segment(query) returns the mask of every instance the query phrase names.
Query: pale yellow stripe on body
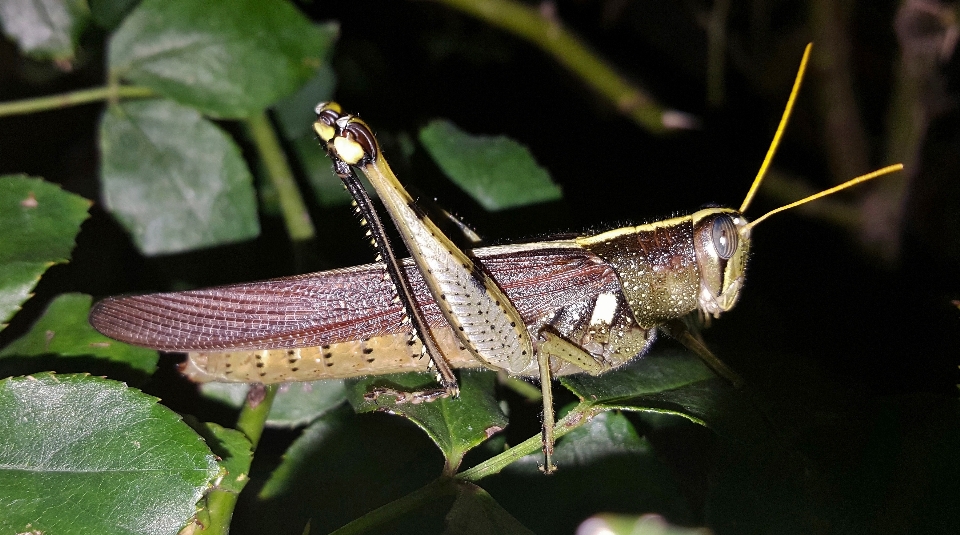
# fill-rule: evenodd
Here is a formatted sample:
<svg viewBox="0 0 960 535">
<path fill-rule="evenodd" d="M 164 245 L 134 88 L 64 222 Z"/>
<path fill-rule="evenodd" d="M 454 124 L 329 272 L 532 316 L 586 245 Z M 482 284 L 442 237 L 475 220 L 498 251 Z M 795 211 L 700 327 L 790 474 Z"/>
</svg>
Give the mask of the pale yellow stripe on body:
<svg viewBox="0 0 960 535">
<path fill-rule="evenodd" d="M 407 334 L 392 334 L 359 341 L 353 341 L 318 347 L 249 351 L 211 352 L 191 352 L 180 370 L 193 382 L 207 382 L 275 383 L 346 378 L 394 373 L 431 371 L 428 367 L 429 359 L 421 356 L 422 346 L 419 340 L 411 341 Z M 438 345 L 453 368 L 474 368 L 483 366 L 468 351 L 464 350 L 448 328 L 440 332 L 434 331 Z"/>
</svg>

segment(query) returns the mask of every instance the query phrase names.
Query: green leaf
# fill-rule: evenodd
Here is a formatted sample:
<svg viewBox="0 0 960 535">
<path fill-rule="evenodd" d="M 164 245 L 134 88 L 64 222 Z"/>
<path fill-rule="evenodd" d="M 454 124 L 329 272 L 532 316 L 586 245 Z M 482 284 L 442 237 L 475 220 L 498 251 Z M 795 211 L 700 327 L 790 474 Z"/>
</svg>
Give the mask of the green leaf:
<svg viewBox="0 0 960 535">
<path fill-rule="evenodd" d="M 435 477 L 444 460 L 422 432 L 405 420 L 378 415 L 357 415 L 351 407 L 342 405 L 317 419 L 306 428 L 284 454 L 281 464 L 272 472 L 256 498 L 257 508 L 249 519 L 261 533 L 300 533 L 307 521 L 311 521 L 311 533 L 327 533 L 385 504 L 421 487 Z M 249 514 L 238 508 L 237 515 Z M 438 532 L 434 529 L 420 532 Z"/>
<path fill-rule="evenodd" d="M 0 533 L 113 534 L 176 534 L 195 512 L 195 504 L 220 471 L 213 454 L 196 433 L 172 411 L 157 403 L 157 399 L 115 381 L 82 375 L 41 374 L 0 380 L 0 491 Z"/>
<path fill-rule="evenodd" d="M 0 359 L 14 357 L 31 357 L 54 354 L 66 357 L 92 356 L 109 360 L 116 363 L 124 364 L 150 375 L 156 370 L 158 355 L 156 351 L 133 346 L 115 341 L 102 335 L 91 327 L 87 319 L 92 301 L 90 295 L 73 293 L 60 295 L 51 302 L 41 317 L 26 334 L 12 342 L 0 351 Z"/>
<path fill-rule="evenodd" d="M 317 380 L 319 381 L 289 383 L 281 387 L 275 398 L 265 425 L 272 427 L 281 427 L 292 428 L 307 424 L 331 410 L 346 400 L 346 390 L 343 380 Z M 212 382 L 201 385 L 201 391 L 206 397 L 217 400 L 237 409 L 241 408 L 246 399 L 249 385 L 240 383 L 220 383 Z"/>
<path fill-rule="evenodd" d="M 339 36 L 339 24 L 335 23 L 318 24 L 318 29 L 323 32 L 330 44 L 326 49 L 327 55 L 322 58 L 323 63 L 314 76 L 295 92 L 279 101 L 274 107 L 275 117 L 280 130 L 286 139 L 291 140 L 308 133 L 315 136 L 313 132 L 312 125 L 316 118 L 314 110 L 318 103 L 331 100 L 336 86 L 337 76 L 329 62 L 329 57 L 334 50 L 333 44 Z"/>
<path fill-rule="evenodd" d="M 626 401 L 645 395 L 668 391 L 715 378 L 711 370 L 703 364 L 701 360 L 691 353 L 681 349 L 671 348 L 659 348 L 653 352 L 619 369 L 597 376 L 582 374 L 561 377 L 561 382 L 583 400 L 592 401 L 607 405 L 620 407 Z"/>
<path fill-rule="evenodd" d="M 92 204 L 84 198 L 61 190 L 59 186 L 21 175 L 17 176 L 0 176 L 0 330 L 6 327 L 6 323 L 28 298 L 42 274 L 53 264 L 67 262 L 81 223 L 88 217 L 87 211 Z"/>
<path fill-rule="evenodd" d="M 562 195 L 560 187 L 552 182 L 548 172 L 538 165 L 526 147 L 504 136 L 474 136 L 463 131 L 450 121 L 437 119 L 420 130 L 420 140 L 431 156 L 451 180 L 489 211 L 506 209 L 560 199 Z"/>
<path fill-rule="evenodd" d="M 599 414 L 593 418 L 586 425 L 576 428 L 558 440 L 554 454 L 554 461 L 562 471 L 577 467 L 585 467 L 609 458 L 627 455 L 644 455 L 650 453 L 650 446 L 637 432 L 635 428 L 623 414 L 615 411 L 608 411 Z M 540 472 L 540 467 L 543 463 L 543 454 L 539 451 L 522 458 L 511 466 L 510 470 L 528 472 L 533 475 Z"/>
<path fill-rule="evenodd" d="M 15 42 L 23 53 L 39 60 L 49 59 L 63 61 L 71 61 L 75 57 L 78 38 L 85 26 L 90 15 L 84 0 L 4 0 L 0 5 L 0 20 L 5 35 Z"/>
<path fill-rule="evenodd" d="M 267 426 L 291 428 L 307 424 L 338 406 L 346 401 L 346 388 L 343 380 L 322 380 L 324 381 L 302 382 L 283 385 L 276 396 L 266 423 Z"/>
<path fill-rule="evenodd" d="M 318 103 L 328 101 L 332 99 L 336 85 L 336 74 L 332 67 L 329 63 L 324 63 L 318 70 L 316 75 L 295 93 L 281 100 L 274 108 L 274 114 L 280 131 L 286 139 L 291 140 L 308 134 L 316 141 L 316 135 L 311 127 L 316 119 L 315 109 Z"/>
<path fill-rule="evenodd" d="M 627 454 L 643 454 L 649 452 L 649 445 L 640 436 L 627 418 L 621 413 L 610 411 L 596 416 L 589 424 L 576 429 L 561 438 L 555 453 L 556 462 L 569 466 L 575 465 L 587 465 L 611 457 Z M 542 462 L 538 457 L 537 462 Z"/>
<path fill-rule="evenodd" d="M 424 403 L 396 403 L 394 397 L 389 395 L 380 396 L 376 401 L 366 400 L 363 395 L 375 387 L 384 387 L 404 392 L 411 392 L 437 386 L 430 374 L 400 374 L 360 379 L 349 383 L 349 400 L 358 412 L 384 410 L 404 416 L 422 428 L 443 452 L 451 469 L 458 467 L 464 454 L 504 428 L 508 422 L 493 394 L 496 374 L 486 370 L 463 370 L 461 374 L 459 398 L 453 399 L 446 398 Z"/>
<path fill-rule="evenodd" d="M 134 9 L 140 0 L 88 0 L 93 21 L 102 28 L 108 30 L 112 30 L 116 28 L 130 11 Z"/>
<path fill-rule="evenodd" d="M 316 26 L 287 2 L 279 0 L 236 0 L 228 2 L 200 2 L 193 0 L 145 0 L 124 21 L 110 40 L 108 62 L 111 76 L 146 86 L 167 97 L 219 118 L 244 118 L 260 112 L 282 97 L 291 94 L 313 76 L 336 36 Z"/>
<path fill-rule="evenodd" d="M 525 535 L 533 533 L 512 516 L 483 489 L 470 483 L 460 482 L 458 486 L 458 494 L 451 509 L 446 518 L 447 525 L 444 533 L 454 535 L 510 534 Z"/>
<path fill-rule="evenodd" d="M 106 111 L 101 125 L 102 181 L 106 205 L 130 233 L 141 252 L 147 256 L 180 252 L 250 239 L 259 234 L 255 194 L 250 173 L 235 143 L 224 133 L 194 110 L 163 100 L 145 100 L 110 106 Z"/>
<path fill-rule="evenodd" d="M 617 370 L 598 376 L 583 374 L 560 378 L 561 382 L 583 400 L 607 408 L 681 416 L 696 423 L 706 426 L 723 435 L 738 440 L 757 440 L 770 429 L 758 407 L 752 404 L 746 392 L 734 390 L 727 381 L 716 376 L 697 356 L 686 350 L 667 348 L 660 349 Z"/>
<path fill-rule="evenodd" d="M 221 460 L 220 464 L 225 469 L 225 473 L 215 484 L 216 488 L 236 494 L 240 493 L 249 480 L 250 467 L 253 459 L 253 453 L 251 444 L 248 438 L 240 431 L 223 427 L 215 423 L 205 422 L 200 426 L 199 431 L 213 451 Z"/>
</svg>

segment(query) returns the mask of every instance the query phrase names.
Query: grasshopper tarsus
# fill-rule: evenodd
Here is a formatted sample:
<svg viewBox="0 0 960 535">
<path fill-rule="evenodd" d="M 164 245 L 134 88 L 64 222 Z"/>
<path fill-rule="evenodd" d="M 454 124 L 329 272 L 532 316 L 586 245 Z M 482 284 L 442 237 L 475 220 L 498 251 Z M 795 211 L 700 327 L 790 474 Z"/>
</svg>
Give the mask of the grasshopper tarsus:
<svg viewBox="0 0 960 535">
<path fill-rule="evenodd" d="M 546 475 L 554 474 L 557 470 L 557 466 L 553 463 L 554 443 L 552 432 L 549 439 L 544 436 L 542 440 L 542 449 L 544 457 L 544 463 L 538 465 L 539 470 Z"/>
<path fill-rule="evenodd" d="M 381 397 L 393 397 L 393 404 L 409 404 L 414 405 L 431 402 L 441 399 L 451 397 L 456 398 L 459 394 L 459 389 L 454 385 L 450 387 L 444 387 L 411 392 L 391 388 L 381 387 L 375 387 L 363 395 L 365 401 L 377 403 Z"/>
<path fill-rule="evenodd" d="M 546 461 L 545 464 L 538 465 L 539 470 L 546 475 L 550 475 L 554 474 L 557 470 L 557 466 L 550 461 Z"/>
</svg>

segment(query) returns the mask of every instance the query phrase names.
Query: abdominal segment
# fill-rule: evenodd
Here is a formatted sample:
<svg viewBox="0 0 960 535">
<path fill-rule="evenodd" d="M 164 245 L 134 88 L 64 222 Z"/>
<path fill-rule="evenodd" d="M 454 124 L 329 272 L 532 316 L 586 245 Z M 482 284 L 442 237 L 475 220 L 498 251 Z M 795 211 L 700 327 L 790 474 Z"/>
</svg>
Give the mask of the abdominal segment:
<svg viewBox="0 0 960 535">
<path fill-rule="evenodd" d="M 231 382 L 272 384 L 293 381 L 306 381 L 347 378 L 395 373 L 431 371 L 429 358 L 422 354 L 422 343 L 408 334 L 399 333 L 375 337 L 364 340 L 331 344 L 317 347 L 211 352 L 190 352 L 187 359 L 181 366 L 181 372 L 194 382 Z M 434 334 L 445 358 L 454 368 L 477 368 L 483 365 L 462 347 L 449 329 L 434 329 Z"/>
</svg>

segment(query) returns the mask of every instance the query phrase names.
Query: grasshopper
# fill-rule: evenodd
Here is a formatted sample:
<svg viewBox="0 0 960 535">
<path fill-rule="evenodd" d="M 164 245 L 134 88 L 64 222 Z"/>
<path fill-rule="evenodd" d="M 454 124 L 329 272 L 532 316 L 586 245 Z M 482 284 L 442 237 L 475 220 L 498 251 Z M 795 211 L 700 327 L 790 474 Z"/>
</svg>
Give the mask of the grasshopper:
<svg viewBox="0 0 960 535">
<path fill-rule="evenodd" d="M 742 288 L 753 228 L 769 216 L 902 168 L 898 163 L 771 211 L 750 223 L 743 215 L 769 166 L 796 99 L 811 49 L 808 45 L 777 132 L 757 176 L 739 209 L 707 208 L 686 216 L 569 239 L 460 250 L 419 208 L 390 169 L 369 126 L 334 103 L 318 104 L 314 129 L 333 161 L 335 170 L 353 196 L 383 263 L 201 290 L 108 298 L 94 306 L 89 321 L 102 333 L 117 340 L 166 351 L 189 352 L 181 371 L 194 381 L 273 383 L 417 371 L 435 370 L 441 388 L 413 393 L 379 389 L 367 396 L 395 395 L 398 402 L 419 403 L 458 393 L 454 368 L 485 367 L 540 381 L 543 397 L 543 471 L 553 472 L 553 415 L 551 378 L 574 373 L 603 374 L 642 356 L 663 330 L 694 350 L 719 374 L 738 384 L 740 379 L 684 328 L 681 318 L 695 311 L 713 318 L 734 307 Z M 359 167 L 375 188 L 412 258 L 401 260 L 395 255 L 372 203 L 353 170 Z"/>
</svg>

